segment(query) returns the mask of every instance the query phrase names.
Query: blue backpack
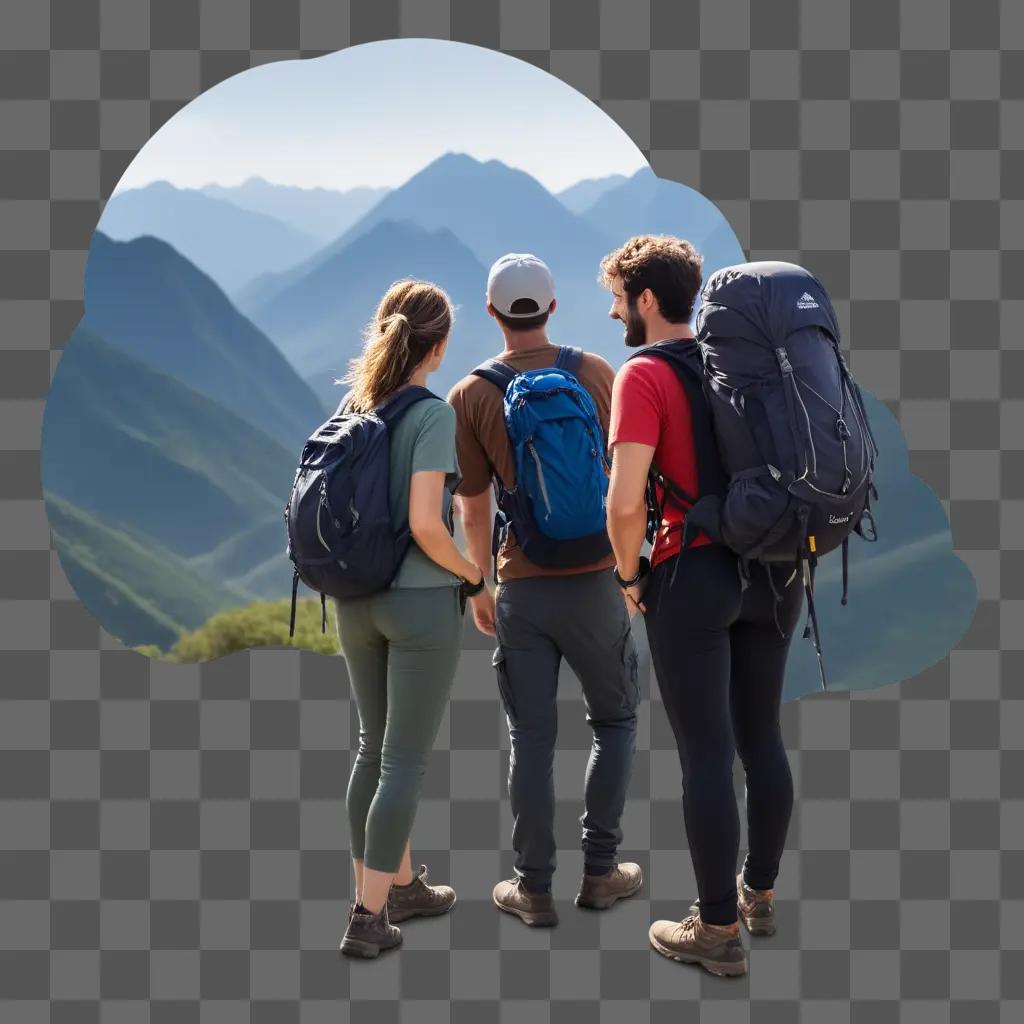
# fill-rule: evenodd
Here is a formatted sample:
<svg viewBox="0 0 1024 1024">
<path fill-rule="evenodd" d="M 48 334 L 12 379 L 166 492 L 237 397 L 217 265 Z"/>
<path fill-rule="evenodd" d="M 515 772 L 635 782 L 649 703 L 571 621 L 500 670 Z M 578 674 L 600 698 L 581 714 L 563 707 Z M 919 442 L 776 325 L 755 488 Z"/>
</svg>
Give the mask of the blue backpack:
<svg viewBox="0 0 1024 1024">
<path fill-rule="evenodd" d="M 516 485 L 510 489 L 497 480 L 497 511 L 492 538 L 492 554 L 495 558 L 510 529 L 528 561 L 545 568 L 566 568 L 596 562 L 612 551 L 606 529 L 606 500 L 609 477 L 609 463 L 604 436 L 592 398 L 576 377 L 582 360 L 581 349 L 562 346 L 553 366 L 520 372 L 497 359 L 491 359 L 471 372 L 498 387 L 504 397 L 504 417 L 515 460 Z"/>
<path fill-rule="evenodd" d="M 320 426 L 305 443 L 284 515 L 288 537 L 288 555 L 294 564 L 289 636 L 293 636 L 299 580 L 321 595 L 322 629 L 326 630 L 326 596 L 342 599 L 367 595 L 389 587 L 401 566 L 411 540 L 407 522 L 396 532 L 391 520 L 389 501 L 390 459 L 390 429 L 413 404 L 425 399 L 443 400 L 422 386 L 407 386 L 394 392 L 370 413 L 346 413 L 348 394 L 333 417 Z M 445 484 L 451 489 L 458 484 L 448 479 Z M 454 525 L 449 515 L 448 528 L 451 533 Z"/>
</svg>

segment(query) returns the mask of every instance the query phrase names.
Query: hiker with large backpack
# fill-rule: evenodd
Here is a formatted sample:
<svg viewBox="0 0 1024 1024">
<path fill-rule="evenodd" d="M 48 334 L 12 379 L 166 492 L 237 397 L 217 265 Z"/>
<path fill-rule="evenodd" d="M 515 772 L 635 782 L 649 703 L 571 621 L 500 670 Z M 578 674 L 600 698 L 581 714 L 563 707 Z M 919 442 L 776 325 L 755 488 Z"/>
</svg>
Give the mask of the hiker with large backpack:
<svg viewBox="0 0 1024 1024">
<path fill-rule="evenodd" d="M 453 316 L 448 295 L 431 283 L 408 280 L 395 283 L 382 299 L 367 332 L 364 348 L 343 381 L 353 385 L 336 414 L 307 441 L 286 514 L 296 578 L 334 599 L 339 639 L 359 716 L 359 744 L 346 794 L 356 893 L 340 951 L 368 958 L 401 943 L 401 932 L 392 922 L 447 912 L 456 899 L 449 887 L 427 885 L 425 867 L 414 873 L 408 845 L 424 771 L 447 705 L 461 648 L 465 602 L 485 593 L 483 570 L 462 555 L 453 540 L 451 500 L 458 478 L 454 409 L 424 386 L 444 357 Z"/>
<path fill-rule="evenodd" d="M 508 254 L 492 265 L 487 282 L 487 308 L 504 335 L 504 350 L 460 381 L 448 396 L 457 416 L 457 448 L 462 477 L 457 498 L 471 560 L 481 564 L 493 557 L 497 591 L 495 600 L 481 597 L 472 609 L 478 629 L 497 637 L 493 663 L 510 733 L 511 751 L 508 783 L 514 822 L 515 878 L 497 883 L 492 896 L 497 907 L 531 925 L 549 926 L 558 923 L 550 886 L 556 863 L 554 766 L 559 665 L 564 658 L 580 681 L 593 741 L 586 775 L 582 829 L 583 875 L 575 903 L 600 910 L 639 891 L 643 881 L 639 864 L 617 863 L 622 815 L 633 762 L 639 689 L 637 652 L 625 603 L 612 575 L 613 560 L 605 523 L 608 470 L 606 440 L 613 371 L 600 356 L 551 343 L 545 325 L 556 308 L 552 275 L 544 262 L 529 254 Z M 492 483 L 498 511 L 492 512 Z"/>
<path fill-rule="evenodd" d="M 637 236 L 603 259 L 601 275 L 614 297 L 609 315 L 625 323 L 625 345 L 636 349 L 616 376 L 609 441 L 614 457 L 608 504 L 609 532 L 627 599 L 643 612 L 660 693 L 677 744 L 682 774 L 684 819 L 699 895 L 684 920 L 653 922 L 650 943 L 661 954 L 729 977 L 746 973 L 747 963 L 738 920 L 755 936 L 774 933 L 774 889 L 792 810 L 793 782 L 779 723 L 786 657 L 803 606 L 802 548 L 808 520 L 803 505 L 788 488 L 802 472 L 801 488 L 811 486 L 814 435 L 824 464 L 827 446 L 808 420 L 799 427 L 807 443 L 807 466 L 775 456 L 773 440 L 790 428 L 782 413 L 799 404 L 793 389 L 793 367 L 817 366 L 819 353 L 806 354 L 812 340 L 835 365 L 830 336 L 789 338 L 827 299 L 821 286 L 805 270 L 794 295 L 787 275 L 746 275 L 747 289 L 716 290 L 742 277 L 740 267 L 714 275 L 702 295 L 705 335 L 699 343 L 689 325 L 702 279 L 702 259 L 689 242 L 667 236 Z M 740 466 L 710 404 L 725 398 L 723 410 L 751 425 L 753 455 Z M 826 404 L 835 403 L 837 419 L 859 431 L 851 390 L 837 367 L 828 381 L 814 377 Z M 733 761 L 738 750 L 745 774 L 749 851 L 737 876 L 740 825 L 733 787 Z M 752 322 L 762 333 L 757 340 L 772 358 L 768 366 L 753 360 L 751 373 L 742 381 L 743 347 L 734 337 L 754 334 Z M 849 444 L 850 487 L 863 487 L 867 453 Z M 640 557 L 645 535 L 653 544 L 649 561 Z M 784 386 L 789 396 L 779 408 L 772 398 Z M 773 318 L 769 310 L 790 303 L 795 307 Z M 719 322 L 731 340 L 711 333 Z"/>
</svg>

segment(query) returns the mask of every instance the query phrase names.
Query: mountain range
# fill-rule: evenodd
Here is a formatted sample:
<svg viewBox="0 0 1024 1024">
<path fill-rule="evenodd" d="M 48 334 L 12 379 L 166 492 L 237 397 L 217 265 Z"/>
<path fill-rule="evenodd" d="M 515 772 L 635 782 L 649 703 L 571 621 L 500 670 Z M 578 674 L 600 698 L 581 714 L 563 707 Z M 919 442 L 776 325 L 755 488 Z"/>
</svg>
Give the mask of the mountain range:
<svg viewBox="0 0 1024 1024">
<path fill-rule="evenodd" d="M 561 203 L 574 213 L 579 214 L 584 212 L 595 203 L 599 197 L 627 180 L 626 176 L 621 174 L 614 174 L 603 177 L 584 179 L 555 194 Z"/>
<path fill-rule="evenodd" d="M 280 596 L 290 581 L 282 509 L 295 471 L 297 455 L 220 404 L 145 362 L 118 349 L 83 324 L 73 334 L 56 369 L 43 421 L 42 454 L 43 490 L 59 556 L 72 583 L 84 580 L 78 595 L 109 631 L 134 643 L 165 643 L 168 628 L 195 628 L 214 611 L 261 596 Z M 276 583 L 269 574 L 257 586 L 241 578 L 269 562 L 277 570 Z M 243 537 L 249 541 L 236 562 L 218 560 L 218 552 L 239 547 Z"/>
<path fill-rule="evenodd" d="M 97 229 L 111 239 L 126 241 L 145 235 L 157 237 L 170 244 L 229 293 L 263 273 L 285 269 L 307 257 L 322 245 L 322 238 L 274 217 L 196 190 L 179 189 L 166 182 L 155 182 L 145 187 L 116 193 L 106 202 Z"/>
<path fill-rule="evenodd" d="M 359 187 L 342 191 L 323 188 L 304 188 L 270 183 L 259 177 L 251 177 L 238 186 L 207 185 L 200 190 L 205 195 L 232 203 L 237 207 L 271 217 L 325 243 L 331 241 L 349 228 L 388 192 L 388 188 Z"/>
<path fill-rule="evenodd" d="M 379 220 L 368 225 L 365 233 L 280 289 L 253 314 L 263 331 L 277 340 L 293 366 L 300 369 L 307 383 L 329 408 L 335 408 L 343 391 L 332 382 L 346 370 L 349 359 L 360 350 L 362 327 L 372 318 L 376 303 L 398 275 L 428 279 L 444 289 L 456 305 L 455 324 L 445 361 L 428 385 L 442 396 L 470 368 L 500 349 L 500 335 L 494 321 L 486 314 L 482 293 L 487 271 L 472 252 L 448 229 L 428 230 L 407 221 Z"/>
<path fill-rule="evenodd" d="M 262 275 L 236 294 L 237 305 L 277 344 L 301 376 L 322 396 L 332 392 L 328 381 L 358 350 L 360 332 L 388 284 L 400 276 L 421 276 L 447 287 L 459 306 L 452 352 L 433 384 L 444 391 L 478 360 L 500 348 L 500 332 L 485 314 L 486 268 L 505 251 L 528 251 L 540 254 L 553 271 L 559 303 L 549 329 L 553 340 L 594 350 L 616 365 L 624 355 L 621 326 L 608 319 L 609 296 L 596 279 L 602 257 L 636 231 L 627 230 L 629 207 L 637 203 L 642 230 L 686 234 L 706 253 L 705 272 L 742 260 L 743 254 L 722 214 L 700 194 L 642 171 L 633 177 L 580 183 L 596 197 L 592 206 L 578 216 L 527 174 L 494 160 L 482 162 L 463 154 L 450 153 L 440 157 L 400 187 L 388 193 L 338 239 L 287 271 Z"/>
<path fill-rule="evenodd" d="M 108 343 L 140 359 L 217 402 L 290 448 L 298 447 L 323 418 L 324 409 L 307 385 L 298 377 L 277 346 L 236 309 L 218 285 L 164 241 L 146 236 L 127 242 L 116 242 L 96 231 L 85 269 L 85 322 Z"/>
</svg>

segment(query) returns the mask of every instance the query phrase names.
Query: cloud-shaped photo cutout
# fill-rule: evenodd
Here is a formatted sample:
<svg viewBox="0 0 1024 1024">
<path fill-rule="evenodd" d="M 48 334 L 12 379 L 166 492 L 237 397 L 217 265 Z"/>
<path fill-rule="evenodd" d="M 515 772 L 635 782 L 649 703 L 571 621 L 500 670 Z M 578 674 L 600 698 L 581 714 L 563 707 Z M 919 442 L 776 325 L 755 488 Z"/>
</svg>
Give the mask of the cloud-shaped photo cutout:
<svg viewBox="0 0 1024 1024">
<path fill-rule="evenodd" d="M 474 366 L 501 349 L 501 336 L 484 308 L 487 267 L 505 251 L 534 252 L 552 267 L 559 302 L 548 328 L 555 343 L 581 345 L 619 366 L 626 355 L 620 324 L 608 318 L 609 294 L 596 282 L 600 258 L 634 234 L 653 233 L 685 236 L 703 254 L 705 275 L 746 258 L 722 211 L 694 189 L 656 176 L 630 138 L 591 101 L 547 72 L 495 51 L 445 40 L 393 40 L 362 45 L 322 57 L 262 65 L 220 83 L 177 112 L 138 153 L 105 206 L 84 272 L 85 312 L 57 367 L 43 420 L 42 465 L 46 509 L 62 568 L 82 603 L 109 633 L 148 655 L 191 663 L 255 647 L 298 646 L 329 654 L 339 651 L 332 625 L 322 634 L 319 600 L 305 592 L 292 641 L 287 634 L 291 576 L 283 514 L 304 440 L 336 409 L 343 392 L 335 383 L 361 349 L 362 330 L 389 284 L 402 277 L 425 278 L 445 288 L 457 307 L 445 363 L 427 382 L 441 396 Z M 914 675 L 945 655 L 967 629 L 976 602 L 973 577 L 953 552 L 948 522 L 935 493 L 910 473 L 900 427 L 883 403 L 864 393 L 878 445 L 878 544 L 850 544 L 851 599 L 839 609 L 838 554 L 821 561 L 817 590 L 830 689 L 874 687 Z M 787 699 L 820 688 L 812 645 L 795 643 L 789 660 Z"/>
</svg>

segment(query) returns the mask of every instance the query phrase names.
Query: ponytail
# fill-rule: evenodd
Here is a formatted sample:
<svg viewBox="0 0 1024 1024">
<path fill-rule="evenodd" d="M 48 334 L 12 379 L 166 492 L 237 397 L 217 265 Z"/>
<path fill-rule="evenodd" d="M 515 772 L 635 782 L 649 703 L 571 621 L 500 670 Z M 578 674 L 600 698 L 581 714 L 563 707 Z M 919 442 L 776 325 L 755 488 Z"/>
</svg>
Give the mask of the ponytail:
<svg viewBox="0 0 1024 1024">
<path fill-rule="evenodd" d="M 350 362 L 349 371 L 338 382 L 352 385 L 352 397 L 348 407 L 355 412 L 369 412 L 385 397 L 407 382 L 416 368 L 434 347 L 448 336 L 453 319 L 451 302 L 443 290 L 428 282 L 405 279 L 392 285 L 381 301 L 373 321 L 365 328 L 363 353 Z"/>
</svg>

